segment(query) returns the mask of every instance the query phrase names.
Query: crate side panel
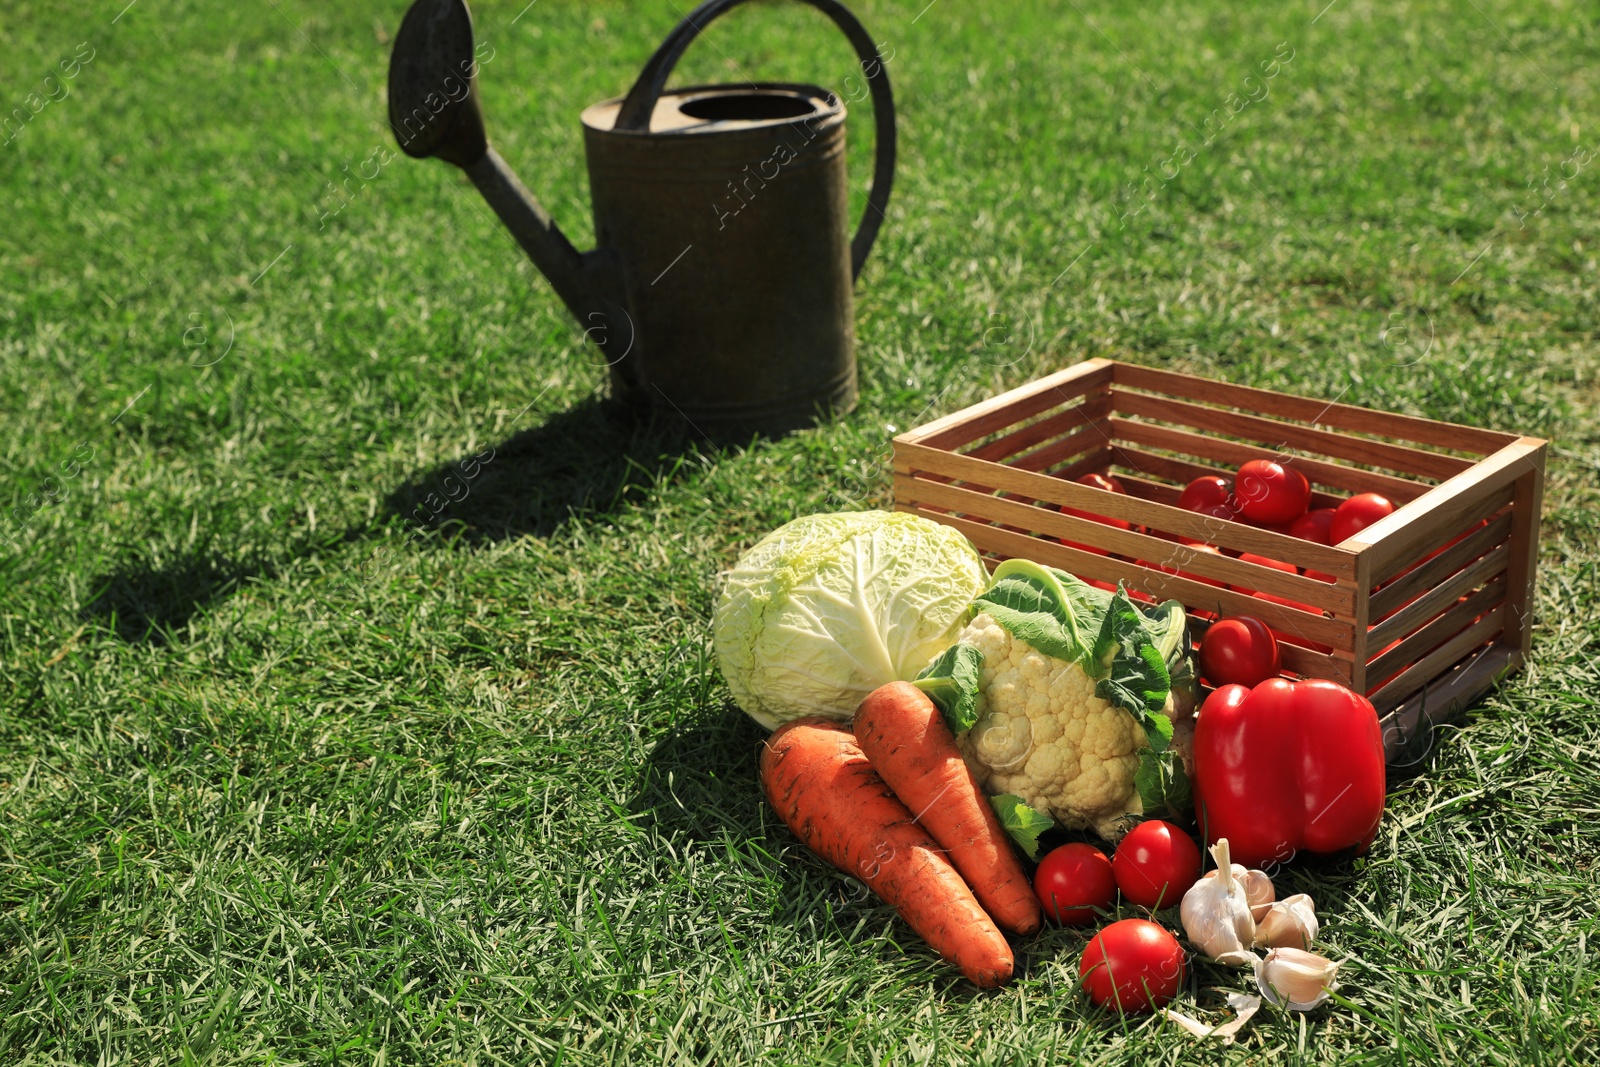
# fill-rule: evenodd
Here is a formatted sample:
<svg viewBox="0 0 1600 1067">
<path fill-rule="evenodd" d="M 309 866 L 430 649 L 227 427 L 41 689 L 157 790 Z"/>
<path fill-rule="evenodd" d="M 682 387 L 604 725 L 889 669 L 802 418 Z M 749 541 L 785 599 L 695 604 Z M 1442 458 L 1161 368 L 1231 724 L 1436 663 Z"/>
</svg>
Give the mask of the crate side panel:
<svg viewBox="0 0 1600 1067">
<path fill-rule="evenodd" d="M 1068 406 L 1015 430 L 1009 430 L 992 440 L 971 446 L 963 445 L 958 449 L 962 454 L 983 460 L 1000 461 L 1058 438 L 1090 423 L 1101 422 L 1109 415 L 1111 403 L 1109 394 L 1089 394 L 1079 403 Z"/>
<path fill-rule="evenodd" d="M 1400 674 L 1409 664 L 1431 652 L 1503 603 L 1507 586 L 1503 579 L 1496 579 L 1454 602 L 1449 608 L 1409 635 L 1373 658 L 1368 664 L 1369 691 L 1375 691 Z"/>
<path fill-rule="evenodd" d="M 1373 693 L 1370 698 L 1380 716 L 1431 682 L 1439 673 L 1471 651 L 1497 638 L 1504 627 L 1504 604 L 1492 610 L 1459 634 L 1417 662 Z"/>
<path fill-rule="evenodd" d="M 1276 532 L 1235 523 L 1208 523 L 1205 516 L 1129 495 L 1111 494 L 1064 479 L 978 460 L 909 443 L 899 443 L 894 452 L 894 471 L 907 475 L 927 472 L 1010 495 L 1102 515 L 1180 536 L 1209 541 L 1219 547 L 1254 553 L 1271 559 L 1293 558 L 1298 554 L 1312 568 L 1344 581 L 1354 578 L 1354 554 L 1339 548 L 1324 546 Z"/>
<path fill-rule="evenodd" d="M 1316 609 L 1347 617 L 1354 613 L 1355 586 L 1330 584 L 1217 554 L 1201 552 L 1180 543 L 1026 503 L 982 493 L 974 488 L 895 474 L 893 484 L 895 502 L 925 505 L 945 515 L 954 515 L 978 522 L 996 522 L 1012 532 L 1021 532 L 1044 540 L 1086 546 L 1125 557 L 1114 563 L 1128 573 L 1129 588 L 1145 588 L 1142 584 L 1156 565 L 1170 568 L 1187 576 L 1279 595 Z"/>
<path fill-rule="evenodd" d="M 1535 469 L 1543 454 L 1544 442 L 1525 438 L 1442 483 L 1346 541 L 1344 547 L 1369 553 L 1374 580 L 1381 581 L 1438 545 L 1438 532 L 1459 530 L 1510 501 L 1513 481 Z"/>
<path fill-rule="evenodd" d="M 1095 359 L 1078 364 L 940 418 L 898 436 L 896 440 L 922 444 L 936 448 L 951 448 L 983 437 L 1107 385 L 1111 379 L 1111 360 Z"/>
<path fill-rule="evenodd" d="M 1113 390 L 1114 409 L 1118 415 L 1134 415 L 1253 441 L 1271 449 L 1299 449 L 1355 464 L 1368 465 L 1411 478 L 1448 479 L 1473 466 L 1470 460 L 1407 447 L 1210 407 L 1154 395 Z"/>
<path fill-rule="evenodd" d="M 1432 727 L 1457 717 L 1521 663 L 1521 655 L 1503 645 L 1492 644 L 1470 652 L 1465 658 L 1445 668 L 1423 689 L 1390 710 L 1380 709 L 1380 723 L 1388 763 L 1395 767 L 1415 766 L 1428 756 L 1432 742 Z"/>
<path fill-rule="evenodd" d="M 1112 376 L 1118 385 L 1239 408 L 1248 411 L 1274 411 L 1306 423 L 1420 443 L 1485 456 L 1514 441 L 1517 435 L 1304 397 L 1175 372 L 1117 362 Z"/>
<path fill-rule="evenodd" d="M 1473 530 L 1456 543 L 1445 548 L 1432 558 L 1417 563 L 1412 569 L 1390 578 L 1372 593 L 1369 601 L 1371 618 L 1375 623 L 1381 623 L 1423 591 L 1440 584 L 1508 539 L 1513 517 L 1507 512 L 1492 519 L 1485 525 Z M 1447 544 L 1450 534 L 1442 533 L 1439 537 L 1439 544 Z"/>
<path fill-rule="evenodd" d="M 1235 468 L 1252 459 L 1283 459 L 1280 453 L 1264 447 L 1231 441 L 1155 424 L 1113 417 L 1109 420 L 1114 439 L 1202 458 Z M 1352 493 L 1377 492 L 1399 503 L 1410 502 L 1433 488 L 1425 483 L 1381 473 L 1295 456 L 1291 465 L 1302 472 L 1315 485 L 1326 486 Z"/>
</svg>

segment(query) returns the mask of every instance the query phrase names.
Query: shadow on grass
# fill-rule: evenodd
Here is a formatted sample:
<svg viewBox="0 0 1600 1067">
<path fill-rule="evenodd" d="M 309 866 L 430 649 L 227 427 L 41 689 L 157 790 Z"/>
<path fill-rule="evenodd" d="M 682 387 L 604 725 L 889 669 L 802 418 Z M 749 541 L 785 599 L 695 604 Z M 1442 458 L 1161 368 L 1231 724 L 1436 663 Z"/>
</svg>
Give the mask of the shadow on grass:
<svg viewBox="0 0 1600 1067">
<path fill-rule="evenodd" d="M 79 614 L 82 621 L 100 621 L 126 641 L 165 644 L 198 613 L 228 596 L 253 578 L 273 578 L 296 561 L 340 553 L 349 543 L 377 540 L 398 521 L 408 536 L 448 530 L 467 544 L 557 534 L 575 517 L 593 518 L 613 515 L 646 498 L 653 489 L 689 474 L 696 457 L 723 447 L 678 422 L 657 416 L 643 417 L 608 401 L 591 398 L 476 454 L 467 454 L 415 476 L 388 494 L 384 509 L 370 522 L 353 526 L 338 534 L 286 544 L 274 550 L 232 557 L 211 548 L 156 566 L 146 558 L 131 559 L 91 580 L 97 594 Z"/>
<path fill-rule="evenodd" d="M 659 416 L 638 416 L 620 405 L 592 398 L 550 417 L 546 422 L 475 454 L 466 454 L 426 472 L 391 493 L 386 503 L 389 513 L 417 527 L 448 526 L 459 529 L 467 541 L 495 541 L 524 535 L 551 536 L 576 516 L 592 517 L 614 514 L 643 498 L 654 488 L 683 476 L 702 449 L 721 447 L 680 422 Z"/>
<path fill-rule="evenodd" d="M 638 784 L 627 806 L 630 814 L 643 816 L 642 823 L 652 826 L 664 836 L 710 843 L 728 837 L 741 841 L 761 836 L 766 830 L 761 809 L 764 804 L 759 778 L 759 755 L 767 731 L 730 704 L 716 711 L 702 711 L 678 725 L 655 745 L 644 763 Z"/>
<path fill-rule="evenodd" d="M 163 646 L 173 639 L 173 632 L 184 627 L 200 608 L 234 592 L 245 579 L 266 570 L 254 561 L 230 559 L 211 553 L 187 556 L 159 568 L 141 560 L 92 579 L 96 595 L 79 614 L 81 621 L 100 621 L 126 642 L 140 641 Z"/>
</svg>

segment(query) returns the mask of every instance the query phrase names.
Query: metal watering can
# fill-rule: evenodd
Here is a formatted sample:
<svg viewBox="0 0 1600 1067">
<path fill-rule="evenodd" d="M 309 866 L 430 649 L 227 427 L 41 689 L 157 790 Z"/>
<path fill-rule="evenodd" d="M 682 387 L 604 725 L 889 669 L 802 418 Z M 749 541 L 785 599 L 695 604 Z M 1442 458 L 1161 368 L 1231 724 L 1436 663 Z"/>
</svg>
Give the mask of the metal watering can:
<svg viewBox="0 0 1600 1067">
<path fill-rule="evenodd" d="M 665 82 L 682 54 L 707 23 L 745 0 L 707 0 L 684 18 L 649 59 L 626 97 L 593 104 L 582 115 L 598 249 L 579 253 L 487 140 L 478 96 L 472 22 L 464 0 L 415 0 L 395 38 L 388 83 L 390 122 L 403 151 L 416 158 L 436 156 L 463 169 L 603 353 L 609 366 L 613 396 L 632 406 L 680 417 L 702 433 L 781 433 L 810 424 L 819 413 L 848 411 L 856 401 L 852 289 L 885 215 L 896 155 L 893 99 L 883 59 L 861 23 L 837 0 L 804 0 L 830 17 L 852 42 L 870 86 L 876 123 L 875 169 L 866 209 L 853 239 L 847 239 L 846 108 L 836 95 L 815 85 L 783 83 L 696 86 L 665 91 Z"/>
</svg>

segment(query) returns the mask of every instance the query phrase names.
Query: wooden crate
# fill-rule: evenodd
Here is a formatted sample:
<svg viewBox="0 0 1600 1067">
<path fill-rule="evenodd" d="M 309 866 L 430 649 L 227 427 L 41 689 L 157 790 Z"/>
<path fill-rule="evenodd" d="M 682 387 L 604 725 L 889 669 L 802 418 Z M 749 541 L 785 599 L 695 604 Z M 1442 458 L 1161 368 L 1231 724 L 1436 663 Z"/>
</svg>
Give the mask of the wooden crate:
<svg viewBox="0 0 1600 1067">
<path fill-rule="evenodd" d="M 1202 622 L 1217 613 L 1256 615 L 1281 634 L 1285 668 L 1299 676 L 1331 678 L 1369 695 L 1383 720 L 1392 762 L 1425 728 L 1463 709 L 1524 660 L 1529 648 L 1546 441 L 1310 399 L 1098 358 L 1075 365 L 894 438 L 894 505 L 964 531 L 991 562 L 1020 556 L 1160 599 L 1177 598 Z M 1334 506 L 1348 494 L 1373 490 L 1396 502 L 1395 513 L 1335 547 L 1176 508 L 1180 487 L 1201 474 L 1231 476 L 1240 463 L 1251 458 L 1276 458 L 1302 471 L 1313 484 L 1313 506 Z M 1176 536 L 1286 562 L 1334 578 L 1330 582 L 1186 548 Z M 1073 479 L 1092 471 L 1114 473 L 1128 489 L 1125 497 L 1078 484 Z M 1121 529 L 1061 512 L 1061 507 L 1122 520 L 1136 529 Z M 1252 597 L 1248 589 L 1275 595 L 1280 603 Z M 1109 556 L 1063 544 L 1094 545 Z"/>
</svg>

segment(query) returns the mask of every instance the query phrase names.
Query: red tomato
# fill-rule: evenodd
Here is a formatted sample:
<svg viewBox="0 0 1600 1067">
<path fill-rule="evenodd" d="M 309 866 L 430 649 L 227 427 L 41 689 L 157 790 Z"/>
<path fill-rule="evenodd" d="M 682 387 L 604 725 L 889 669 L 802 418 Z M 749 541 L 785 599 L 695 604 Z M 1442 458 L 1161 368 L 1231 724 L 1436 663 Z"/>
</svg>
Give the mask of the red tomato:
<svg viewBox="0 0 1600 1067">
<path fill-rule="evenodd" d="M 1392 513 L 1396 508 L 1387 498 L 1375 493 L 1362 493 L 1346 499 L 1337 509 L 1331 523 L 1329 534 L 1331 544 L 1337 544 Z"/>
<path fill-rule="evenodd" d="M 1234 616 L 1218 620 L 1208 628 L 1201 642 L 1199 652 L 1201 674 L 1213 687 L 1234 683 L 1251 686 L 1279 674 L 1281 667 L 1277 640 L 1270 629 L 1259 619 L 1248 616 Z"/>
<path fill-rule="evenodd" d="M 1317 508 L 1311 510 L 1290 524 L 1287 532 L 1292 536 L 1326 545 L 1331 544 L 1329 537 L 1329 530 L 1335 514 L 1335 508 Z"/>
<path fill-rule="evenodd" d="M 1193 839 L 1174 825 L 1160 820 L 1141 822 L 1124 836 L 1112 858 L 1112 866 L 1118 888 L 1124 898 L 1134 904 L 1154 910 L 1176 905 L 1201 874 L 1200 852 Z"/>
<path fill-rule="evenodd" d="M 1096 473 L 1088 473 L 1075 480 L 1080 484 L 1110 492 L 1126 495 L 1125 488 L 1117 477 Z"/>
<path fill-rule="evenodd" d="M 1242 516 L 1253 523 L 1266 524 L 1290 523 L 1306 514 L 1310 498 L 1309 482 L 1300 472 L 1274 460 L 1249 460 L 1240 467 L 1236 481 L 1235 505 Z"/>
<path fill-rule="evenodd" d="M 1101 851 L 1085 843 L 1069 843 L 1053 850 L 1042 859 L 1034 878 L 1034 887 L 1046 914 L 1065 925 L 1089 925 L 1096 921 L 1095 909 L 1110 909 L 1115 900 L 1116 884 L 1110 861 Z"/>
<path fill-rule="evenodd" d="M 1293 574 L 1299 574 L 1298 569 L 1292 564 L 1282 561 L 1272 559 L 1251 553 L 1244 553 L 1239 556 L 1240 561 L 1251 563 L 1262 566 Z"/>
<path fill-rule="evenodd" d="M 1084 474 L 1076 479 L 1077 483 L 1111 493 L 1126 495 L 1125 487 L 1115 477 L 1096 473 Z M 1062 513 L 1104 524 L 1119 529 L 1127 530 L 1135 528 L 1133 523 L 1072 508 L 1061 507 Z M 1061 539 L 1061 544 L 1102 555 L 1110 554 L 1102 549 Z"/>
<path fill-rule="evenodd" d="M 1180 494 L 1177 506 L 1186 510 L 1209 513 L 1207 509 L 1217 506 L 1227 507 L 1232 495 L 1231 484 L 1225 479 L 1218 476 L 1201 476 L 1191 481 Z"/>
<path fill-rule="evenodd" d="M 1185 956 L 1176 939 L 1159 925 L 1143 919 L 1131 918 L 1113 923 L 1101 930 L 1086 946 L 1079 964 L 1080 984 L 1096 1006 L 1126 1012 L 1146 1012 L 1169 1003 L 1182 987 L 1185 975 Z"/>
</svg>

